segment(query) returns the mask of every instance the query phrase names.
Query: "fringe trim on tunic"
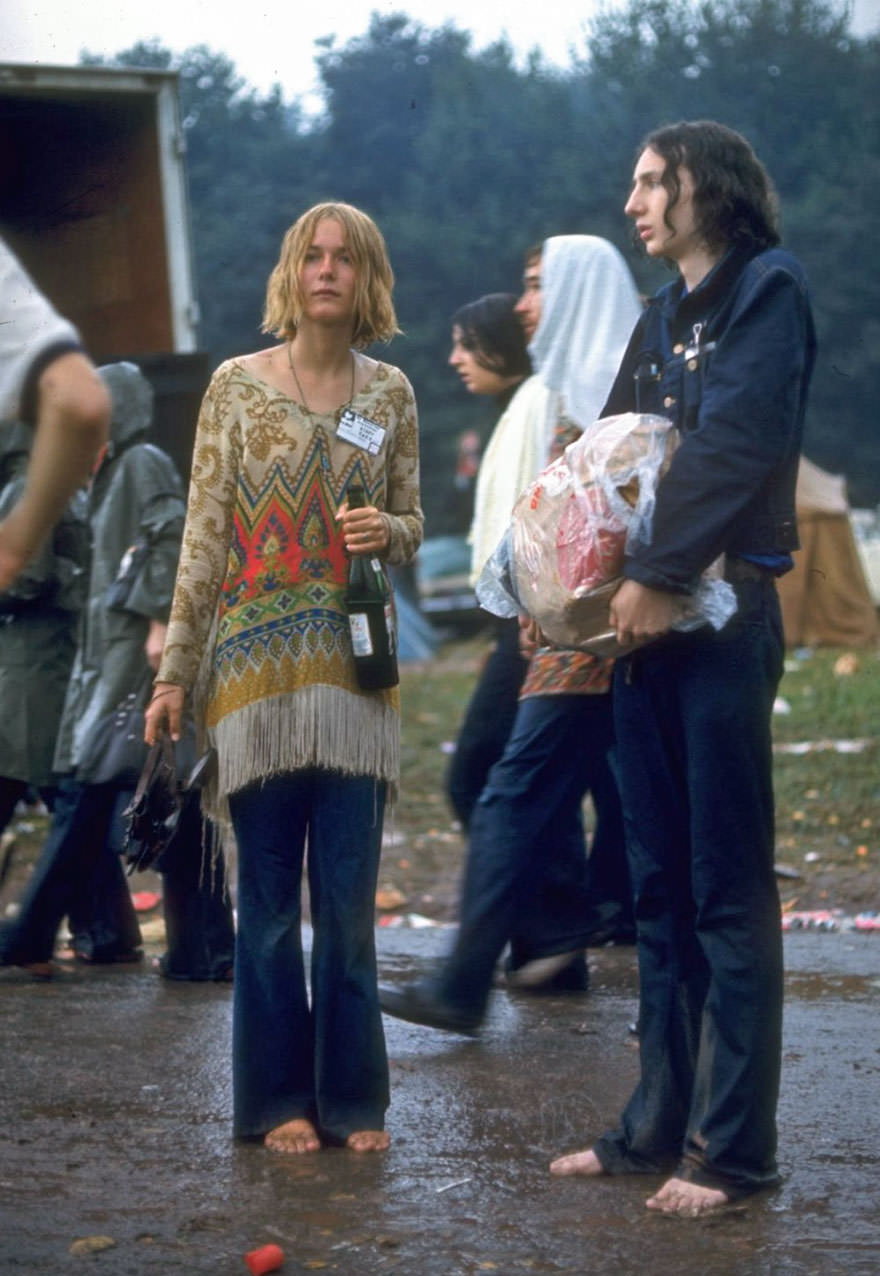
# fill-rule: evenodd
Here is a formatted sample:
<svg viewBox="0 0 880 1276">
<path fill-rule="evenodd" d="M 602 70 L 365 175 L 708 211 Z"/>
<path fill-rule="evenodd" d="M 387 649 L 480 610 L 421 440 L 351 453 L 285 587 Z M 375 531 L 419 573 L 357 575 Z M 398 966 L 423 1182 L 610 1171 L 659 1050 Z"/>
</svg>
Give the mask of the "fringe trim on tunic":
<svg viewBox="0 0 880 1276">
<path fill-rule="evenodd" d="M 400 774 L 399 713 L 375 693 L 356 694 L 333 686 L 314 685 L 290 694 L 259 701 L 225 717 L 209 734 L 219 757 L 215 781 L 203 791 L 203 810 L 221 826 L 229 825 L 227 795 L 248 785 L 271 776 L 314 766 L 353 775 L 370 775 L 388 782 L 390 801 L 394 799 Z"/>
</svg>

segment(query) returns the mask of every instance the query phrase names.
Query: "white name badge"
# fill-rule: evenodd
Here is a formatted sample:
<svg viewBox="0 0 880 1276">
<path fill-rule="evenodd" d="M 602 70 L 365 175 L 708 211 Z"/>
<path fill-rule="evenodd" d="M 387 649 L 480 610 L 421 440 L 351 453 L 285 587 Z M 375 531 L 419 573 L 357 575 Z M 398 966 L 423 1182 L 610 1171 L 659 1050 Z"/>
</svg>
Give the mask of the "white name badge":
<svg viewBox="0 0 880 1276">
<path fill-rule="evenodd" d="M 377 455 L 381 449 L 386 433 L 386 428 L 348 407 L 341 415 L 336 435 L 344 441 L 361 448 L 372 455 Z"/>
</svg>

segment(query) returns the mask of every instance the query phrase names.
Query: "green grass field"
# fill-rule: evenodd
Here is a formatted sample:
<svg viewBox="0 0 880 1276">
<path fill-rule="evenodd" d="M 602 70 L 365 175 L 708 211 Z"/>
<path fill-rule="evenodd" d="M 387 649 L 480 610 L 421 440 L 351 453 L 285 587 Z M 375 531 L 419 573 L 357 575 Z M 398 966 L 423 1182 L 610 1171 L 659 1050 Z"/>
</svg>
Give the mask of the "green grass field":
<svg viewBox="0 0 880 1276">
<path fill-rule="evenodd" d="M 777 863 L 801 876 L 779 878 L 783 902 L 790 908 L 840 907 L 849 912 L 880 909 L 880 651 L 821 650 L 789 654 L 779 696 L 781 712 L 774 713 L 775 779 L 777 802 Z M 435 912 L 453 891 L 462 851 L 445 799 L 443 782 L 448 756 L 443 747 L 453 741 L 485 649 L 485 637 L 444 645 L 434 662 L 402 670 L 403 746 L 401 796 L 389 826 L 394 840 L 385 857 L 382 876 L 399 887 L 413 905 Z"/>
<path fill-rule="evenodd" d="M 819 650 L 811 654 L 789 654 L 779 696 L 789 710 L 774 715 L 778 867 L 798 874 L 779 878 L 783 905 L 790 909 L 837 907 L 850 914 L 880 909 L 880 651 Z M 444 781 L 449 754 L 487 646 L 485 635 L 443 646 L 429 664 L 401 668 L 403 714 L 402 773 L 399 799 L 387 817 L 381 877 L 380 909 L 417 913 L 444 920 L 453 920 L 464 844 L 446 803 Z M 0 896 L 0 914 L 18 896 L 44 837 L 48 821 L 42 816 L 29 815 L 15 822 L 17 847 L 14 868 Z"/>
</svg>

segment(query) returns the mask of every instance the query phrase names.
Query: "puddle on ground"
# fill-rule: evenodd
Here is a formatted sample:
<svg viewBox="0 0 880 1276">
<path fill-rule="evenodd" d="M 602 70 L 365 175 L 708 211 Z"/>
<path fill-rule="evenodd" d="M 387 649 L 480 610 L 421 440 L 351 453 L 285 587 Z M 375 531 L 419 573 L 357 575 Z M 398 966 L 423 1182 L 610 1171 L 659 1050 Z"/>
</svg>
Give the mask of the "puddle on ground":
<svg viewBox="0 0 880 1276">
<path fill-rule="evenodd" d="M 785 977 L 785 990 L 786 996 L 808 1001 L 833 997 L 846 1001 L 860 1001 L 877 994 L 880 989 L 880 979 L 874 976 L 847 974 L 832 974 L 820 972 L 788 971 Z"/>
</svg>

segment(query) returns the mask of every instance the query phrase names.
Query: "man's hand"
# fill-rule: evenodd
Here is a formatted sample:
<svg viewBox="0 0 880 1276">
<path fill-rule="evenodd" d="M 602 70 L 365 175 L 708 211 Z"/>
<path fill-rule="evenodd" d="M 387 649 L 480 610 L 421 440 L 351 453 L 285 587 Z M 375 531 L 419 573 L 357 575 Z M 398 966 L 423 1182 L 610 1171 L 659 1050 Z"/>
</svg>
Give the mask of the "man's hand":
<svg viewBox="0 0 880 1276">
<path fill-rule="evenodd" d="M 625 580 L 613 596 L 609 610 L 610 622 L 615 631 L 618 644 L 625 649 L 632 649 L 658 638 L 670 631 L 682 608 L 682 598 L 678 595 L 650 588 L 632 580 Z"/>
</svg>

